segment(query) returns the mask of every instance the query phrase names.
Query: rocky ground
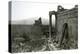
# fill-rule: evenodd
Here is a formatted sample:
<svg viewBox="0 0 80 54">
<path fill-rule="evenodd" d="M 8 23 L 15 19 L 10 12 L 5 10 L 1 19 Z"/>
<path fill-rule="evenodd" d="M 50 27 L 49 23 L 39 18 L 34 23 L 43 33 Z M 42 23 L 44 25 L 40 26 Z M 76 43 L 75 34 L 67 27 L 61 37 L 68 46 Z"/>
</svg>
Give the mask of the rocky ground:
<svg viewBox="0 0 80 54">
<path fill-rule="evenodd" d="M 48 51 L 59 50 L 58 46 L 57 48 L 58 45 L 55 41 L 55 43 L 52 41 L 47 40 L 49 39 L 39 39 L 41 40 L 37 40 L 29 42 L 28 42 L 25 44 L 21 43 L 19 46 L 19 44 L 17 45 L 13 45 L 12 51 L 13 50 L 12 52 L 37 52 L 41 51 L 39 52 L 44 51 Z"/>
</svg>

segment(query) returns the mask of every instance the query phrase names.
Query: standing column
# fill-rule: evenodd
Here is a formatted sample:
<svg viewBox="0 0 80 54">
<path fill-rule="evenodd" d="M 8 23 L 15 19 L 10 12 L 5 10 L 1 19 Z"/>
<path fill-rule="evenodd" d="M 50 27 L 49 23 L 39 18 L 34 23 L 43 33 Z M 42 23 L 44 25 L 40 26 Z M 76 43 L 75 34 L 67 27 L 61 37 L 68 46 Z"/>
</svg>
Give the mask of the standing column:
<svg viewBox="0 0 80 54">
<path fill-rule="evenodd" d="M 49 38 L 51 41 L 52 31 L 52 15 L 49 15 Z"/>
<path fill-rule="evenodd" d="M 57 14 L 55 14 L 55 31 L 57 34 Z"/>
</svg>

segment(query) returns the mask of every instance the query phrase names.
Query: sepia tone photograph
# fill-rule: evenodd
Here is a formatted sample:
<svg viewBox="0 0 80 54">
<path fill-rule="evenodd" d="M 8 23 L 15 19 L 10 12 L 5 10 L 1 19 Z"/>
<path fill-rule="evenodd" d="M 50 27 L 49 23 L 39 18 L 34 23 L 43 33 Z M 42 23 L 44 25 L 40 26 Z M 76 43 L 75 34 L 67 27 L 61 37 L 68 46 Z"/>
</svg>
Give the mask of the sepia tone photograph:
<svg viewBox="0 0 80 54">
<path fill-rule="evenodd" d="M 66 4 L 68 5 L 65 4 L 61 5 L 56 3 L 40 2 L 29 2 L 19 1 L 15 1 L 13 2 L 9 2 L 9 52 L 13 53 L 32 52 L 36 52 L 51 51 L 63 50 L 67 50 L 78 49 L 78 7 L 77 3 L 76 5 L 70 5 Z"/>
</svg>

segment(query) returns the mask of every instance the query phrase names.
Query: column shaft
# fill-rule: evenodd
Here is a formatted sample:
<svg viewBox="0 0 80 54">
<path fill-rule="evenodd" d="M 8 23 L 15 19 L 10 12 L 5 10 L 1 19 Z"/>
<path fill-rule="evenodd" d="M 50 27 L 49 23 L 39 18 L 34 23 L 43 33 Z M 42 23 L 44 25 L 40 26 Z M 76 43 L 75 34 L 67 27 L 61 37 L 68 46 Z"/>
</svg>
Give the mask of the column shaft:
<svg viewBox="0 0 80 54">
<path fill-rule="evenodd" d="M 49 15 L 49 38 L 51 41 L 52 31 L 52 15 Z"/>
</svg>

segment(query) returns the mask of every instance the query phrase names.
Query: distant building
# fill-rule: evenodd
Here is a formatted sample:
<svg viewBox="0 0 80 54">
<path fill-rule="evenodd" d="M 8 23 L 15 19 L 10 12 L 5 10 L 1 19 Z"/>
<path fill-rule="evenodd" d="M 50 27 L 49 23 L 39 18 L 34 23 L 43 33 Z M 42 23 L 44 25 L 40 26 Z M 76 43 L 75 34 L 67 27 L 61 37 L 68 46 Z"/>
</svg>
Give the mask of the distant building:
<svg viewBox="0 0 80 54">
<path fill-rule="evenodd" d="M 39 37 L 37 39 L 43 38 L 43 36 L 49 37 L 49 25 L 46 25 L 42 24 L 42 22 L 41 17 L 37 20 L 35 20 L 35 22 L 32 27 L 32 34 L 37 37 Z M 52 32 L 53 34 L 51 35 L 54 35 L 54 26 L 52 29 L 53 31 Z"/>
<path fill-rule="evenodd" d="M 42 23 L 41 16 L 37 21 L 36 19 L 34 25 L 42 25 Z"/>
<path fill-rule="evenodd" d="M 52 33 L 51 34 L 52 29 L 51 31 L 52 24 L 51 19 L 52 21 L 52 15 L 55 15 L 56 23 L 55 21 L 56 25 L 55 23 L 56 34 L 56 38 L 58 41 L 60 45 L 65 44 L 70 48 L 77 48 L 78 46 L 78 5 L 75 5 L 75 7 L 71 9 L 65 9 L 61 6 L 59 5 L 57 9 L 57 11 L 51 11 L 49 12 L 50 22 L 50 26 L 49 27 L 50 31 L 49 29 L 50 35 L 49 33 L 50 37 Z M 66 42 L 67 42 L 67 43 L 66 44 Z"/>
</svg>

